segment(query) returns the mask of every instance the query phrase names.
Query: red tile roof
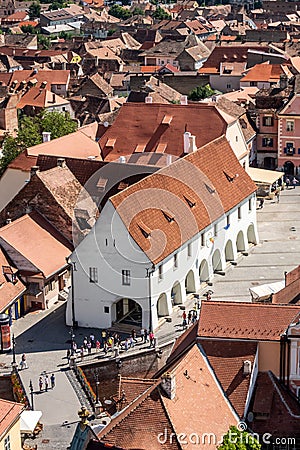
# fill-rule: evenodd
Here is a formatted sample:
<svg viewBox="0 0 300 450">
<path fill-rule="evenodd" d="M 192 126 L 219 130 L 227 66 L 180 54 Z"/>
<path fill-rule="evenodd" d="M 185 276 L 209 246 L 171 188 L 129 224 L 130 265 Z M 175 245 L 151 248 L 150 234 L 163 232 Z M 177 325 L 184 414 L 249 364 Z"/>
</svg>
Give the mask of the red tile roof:
<svg viewBox="0 0 300 450">
<path fill-rule="evenodd" d="M 279 437 L 300 438 L 300 408 L 299 404 L 280 384 L 272 372 L 259 372 L 257 377 L 254 395 L 254 404 L 250 405 L 250 411 L 254 411 L 254 420 L 251 424 L 251 429 L 255 432 L 260 434 L 269 433 L 272 435 L 272 439 Z M 257 417 L 257 413 L 264 414 L 262 418 Z"/>
<path fill-rule="evenodd" d="M 198 336 L 203 337 L 233 339 L 242 339 L 259 341 L 264 340 L 278 341 L 289 325 L 299 317 L 300 313 L 300 306 L 291 306 L 267 305 L 247 303 L 207 301 L 203 301 L 202 303 L 198 329 Z"/>
<path fill-rule="evenodd" d="M 187 241 L 253 193 L 257 188 L 240 164 L 225 137 L 221 137 L 168 166 L 136 183 L 110 199 L 131 235 L 142 250 L 146 253 L 150 260 L 156 264 L 163 260 L 179 248 Z M 175 220 L 171 221 L 166 220 L 165 213 Z M 234 177 L 234 182 L 228 181 L 228 176 Z"/>
<path fill-rule="evenodd" d="M 24 405 L 6 400 L 0 399 L 0 437 L 2 441 L 3 436 L 10 428 L 15 422 L 17 420 L 21 413 L 24 408 Z"/>
<path fill-rule="evenodd" d="M 50 90 L 52 85 L 67 85 L 69 81 L 70 75 L 70 70 L 23 70 L 21 71 L 15 71 L 10 74 L 0 73 L 0 80 L 4 85 L 11 86 L 13 82 L 18 84 L 23 81 L 28 82 L 33 80 L 37 80 L 37 86 L 44 82 L 47 82 L 46 88 Z M 24 55 L 31 51 L 25 48 Z M 2 46 L 1 51 L 2 53 Z"/>
<path fill-rule="evenodd" d="M 260 64 L 257 64 L 249 70 L 245 76 L 241 80 L 241 82 L 276 82 L 280 80 L 280 75 L 285 74 L 284 70 L 282 68 L 281 64 L 275 64 L 264 63 Z"/>
<path fill-rule="evenodd" d="M 245 407 L 250 383 L 250 376 L 243 375 L 243 363 L 247 360 L 251 362 L 251 366 L 253 369 L 257 347 L 257 343 L 251 342 L 245 342 L 230 340 L 200 340 L 201 345 L 225 393 L 239 416 L 243 417 Z"/>
<path fill-rule="evenodd" d="M 268 51 L 268 47 L 264 47 L 254 46 L 248 45 L 250 46 L 235 46 L 231 47 L 227 46 L 215 47 L 210 55 L 207 60 L 199 70 L 199 73 L 218 74 L 220 67 L 220 63 L 226 63 L 241 62 L 239 63 L 245 62 L 246 66 L 248 51 L 249 49 L 261 51 Z"/>
<path fill-rule="evenodd" d="M 66 259 L 70 254 L 70 249 L 65 246 L 60 242 L 45 229 L 40 226 L 37 221 L 34 220 L 34 212 L 29 215 L 25 215 L 0 229 L 0 238 L 1 238 L 35 266 L 46 278 L 57 272 L 66 266 Z"/>
<path fill-rule="evenodd" d="M 144 73 L 154 73 L 158 71 L 161 67 L 162 66 L 141 66 L 141 72 Z"/>
<path fill-rule="evenodd" d="M 10 264 L 6 258 L 5 254 L 3 252 L 0 246 L 0 311 L 2 312 L 15 300 L 23 293 L 26 289 L 25 285 L 16 277 L 15 283 L 10 282 L 3 273 L 3 267 L 10 267 Z M 15 273 L 15 270 L 12 266 L 12 272 Z"/>
<path fill-rule="evenodd" d="M 20 170 L 28 172 L 30 172 L 31 167 L 35 166 L 36 164 L 37 157 L 35 156 L 28 156 L 26 151 L 19 154 L 8 166 L 9 169 L 13 169 Z"/>
<path fill-rule="evenodd" d="M 101 441 L 113 445 L 117 445 L 125 449 L 137 449 L 148 448 L 152 450 L 157 450 L 163 448 L 167 450 L 183 448 L 178 442 L 175 434 L 186 433 L 188 437 L 191 433 L 197 433 L 201 437 L 203 433 L 214 433 L 217 440 L 221 439 L 222 435 L 227 432 L 230 426 L 237 423 L 238 418 L 230 404 L 222 393 L 217 381 L 205 357 L 195 344 L 190 350 L 172 370 L 171 374 L 175 377 L 176 390 L 174 399 L 168 398 L 164 392 L 158 381 L 120 413 L 98 436 Z M 166 433 L 169 438 L 162 446 L 158 439 L 158 433 Z M 206 439 L 200 448 L 207 449 L 215 448 Z M 183 446 L 188 450 L 195 449 L 194 443 L 188 442 Z M 174 433 L 173 439 L 170 439 L 170 433 Z"/>
<path fill-rule="evenodd" d="M 158 152 L 157 148 L 159 144 L 167 144 L 164 152 L 180 157 L 183 153 L 183 135 L 186 130 L 196 137 L 196 144 L 198 148 L 225 134 L 227 126 L 226 122 L 213 104 L 194 104 L 184 105 L 162 104 L 125 103 L 120 110 L 113 124 L 102 136 L 99 141 L 104 160 L 110 161 L 114 161 L 120 156 L 129 155 L 135 152 L 138 145 L 145 145 L 144 152 Z M 113 148 L 105 147 L 109 139 L 116 139 Z M 162 124 L 164 116 L 172 117 L 170 124 Z"/>
<path fill-rule="evenodd" d="M 56 94 L 49 91 L 47 87 L 43 89 L 37 86 L 36 86 L 29 89 L 21 98 L 17 105 L 17 109 L 22 109 L 27 106 L 39 108 L 47 108 L 56 106 L 61 105 L 65 105 L 69 104 L 68 100 L 64 99 Z"/>
</svg>

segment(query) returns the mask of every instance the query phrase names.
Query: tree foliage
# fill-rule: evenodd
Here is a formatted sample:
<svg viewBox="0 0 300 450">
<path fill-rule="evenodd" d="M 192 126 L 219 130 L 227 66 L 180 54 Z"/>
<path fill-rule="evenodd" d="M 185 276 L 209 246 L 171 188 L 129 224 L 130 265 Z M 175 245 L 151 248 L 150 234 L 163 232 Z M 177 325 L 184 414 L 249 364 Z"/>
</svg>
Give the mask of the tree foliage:
<svg viewBox="0 0 300 450">
<path fill-rule="evenodd" d="M 77 123 L 73 121 L 68 113 L 55 112 L 43 112 L 33 117 L 25 116 L 21 117 L 19 124 L 19 129 L 16 137 L 7 134 L 4 139 L 1 151 L 2 155 L 0 158 L 0 175 L 2 174 L 10 162 L 15 159 L 18 154 L 29 147 L 42 143 L 42 132 L 46 131 L 51 133 L 51 140 L 74 132 L 77 128 Z"/>
<path fill-rule="evenodd" d="M 34 1 L 30 6 L 28 12 L 29 12 L 29 16 L 31 20 L 37 18 L 39 18 L 41 10 L 40 2 L 38 1 Z"/>
<path fill-rule="evenodd" d="M 164 9 L 159 6 L 158 6 L 152 16 L 153 16 L 153 18 L 161 20 L 169 20 L 171 19 L 171 15 L 167 13 Z"/>
<path fill-rule="evenodd" d="M 144 16 L 145 14 L 144 10 L 138 7 L 135 7 L 133 11 L 132 10 L 133 15 L 135 15 Z"/>
<path fill-rule="evenodd" d="M 131 17 L 132 17 L 132 13 L 127 9 L 120 6 L 120 5 L 114 4 L 111 8 L 110 7 L 109 14 L 113 16 L 122 20 L 125 20 Z"/>
<path fill-rule="evenodd" d="M 215 92 L 210 86 L 211 85 L 207 84 L 204 86 L 200 86 L 196 87 L 189 92 L 188 97 L 191 100 L 196 101 L 204 99 L 212 96 Z"/>
<path fill-rule="evenodd" d="M 224 435 L 222 444 L 218 448 L 218 450 L 261 450 L 261 445 L 252 435 L 245 431 L 240 431 L 236 426 L 231 426 L 227 434 Z"/>
<path fill-rule="evenodd" d="M 22 32 L 26 34 L 39 34 L 39 30 L 35 27 L 29 24 L 30 25 L 22 25 L 21 28 Z"/>
<path fill-rule="evenodd" d="M 46 35 L 38 34 L 38 43 L 40 47 L 40 48 L 45 49 L 49 49 L 51 45 L 51 41 L 50 37 L 44 36 Z"/>
</svg>

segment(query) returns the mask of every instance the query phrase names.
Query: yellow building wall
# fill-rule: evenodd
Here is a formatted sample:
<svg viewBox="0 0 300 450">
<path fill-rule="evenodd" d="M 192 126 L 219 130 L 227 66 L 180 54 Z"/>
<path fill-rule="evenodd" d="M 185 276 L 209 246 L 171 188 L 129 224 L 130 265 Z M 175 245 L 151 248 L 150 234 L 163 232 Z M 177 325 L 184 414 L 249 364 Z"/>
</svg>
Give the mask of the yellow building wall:
<svg viewBox="0 0 300 450">
<path fill-rule="evenodd" d="M 6 434 L 0 441 L 0 450 L 4 450 L 4 443 L 6 436 L 10 435 L 10 440 L 11 450 L 21 450 L 22 446 L 21 445 L 20 423 L 19 419 L 9 430 Z"/>
<path fill-rule="evenodd" d="M 266 371 L 271 370 L 275 375 L 279 377 L 280 369 L 280 341 L 276 342 L 259 342 L 258 363 L 258 371 Z"/>
</svg>

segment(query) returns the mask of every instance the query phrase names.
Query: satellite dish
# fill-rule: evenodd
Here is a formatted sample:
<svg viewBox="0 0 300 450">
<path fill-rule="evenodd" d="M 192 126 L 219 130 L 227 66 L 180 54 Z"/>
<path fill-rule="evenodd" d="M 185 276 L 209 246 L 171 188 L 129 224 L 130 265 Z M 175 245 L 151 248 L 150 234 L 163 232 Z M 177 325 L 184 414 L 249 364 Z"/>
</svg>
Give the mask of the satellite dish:
<svg viewBox="0 0 300 450">
<path fill-rule="evenodd" d="M 110 124 L 106 121 L 103 123 L 104 127 L 108 127 L 109 125 Z"/>
<path fill-rule="evenodd" d="M 247 416 L 247 420 L 250 422 L 253 422 L 254 418 L 254 416 L 253 412 L 249 412 Z"/>
</svg>

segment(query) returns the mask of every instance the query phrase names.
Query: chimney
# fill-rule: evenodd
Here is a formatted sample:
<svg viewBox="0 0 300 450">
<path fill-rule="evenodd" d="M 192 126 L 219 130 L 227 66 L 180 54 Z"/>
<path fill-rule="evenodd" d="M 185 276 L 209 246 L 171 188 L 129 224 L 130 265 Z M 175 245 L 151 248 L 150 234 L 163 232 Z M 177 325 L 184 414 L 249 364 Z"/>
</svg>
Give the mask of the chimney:
<svg viewBox="0 0 300 450">
<path fill-rule="evenodd" d="M 187 131 L 185 131 L 183 136 L 184 138 L 184 152 L 185 154 L 189 153 L 190 141 L 191 133 Z"/>
<path fill-rule="evenodd" d="M 42 136 L 43 142 L 49 142 L 51 139 L 51 132 L 42 132 Z"/>
<path fill-rule="evenodd" d="M 247 360 L 246 359 L 243 363 L 243 375 L 246 376 L 250 375 L 251 373 L 251 361 Z"/>
<path fill-rule="evenodd" d="M 124 156 L 120 156 L 119 159 L 119 163 L 126 163 L 126 157 Z"/>
<path fill-rule="evenodd" d="M 35 175 L 39 170 L 39 166 L 32 166 L 30 171 L 30 175 L 31 177 Z"/>
<path fill-rule="evenodd" d="M 152 97 L 151 96 L 147 96 L 146 98 L 145 96 L 145 103 L 152 103 Z"/>
<path fill-rule="evenodd" d="M 162 375 L 161 380 L 161 387 L 169 399 L 173 400 L 175 398 L 176 392 L 176 382 L 175 375 L 170 372 L 166 372 L 166 373 Z"/>
<path fill-rule="evenodd" d="M 182 105 L 188 105 L 188 98 L 185 94 L 185 96 L 181 96 L 180 103 Z"/>
<path fill-rule="evenodd" d="M 191 153 L 196 151 L 197 150 L 196 141 L 196 137 L 193 135 L 191 135 L 189 139 L 189 152 Z"/>
<path fill-rule="evenodd" d="M 282 90 L 286 89 L 288 84 L 288 80 L 287 75 L 283 74 L 280 75 L 279 87 L 280 85 L 280 90 Z"/>
<path fill-rule="evenodd" d="M 64 158 L 57 158 L 57 167 L 65 168 L 66 166 L 66 162 Z"/>
</svg>

